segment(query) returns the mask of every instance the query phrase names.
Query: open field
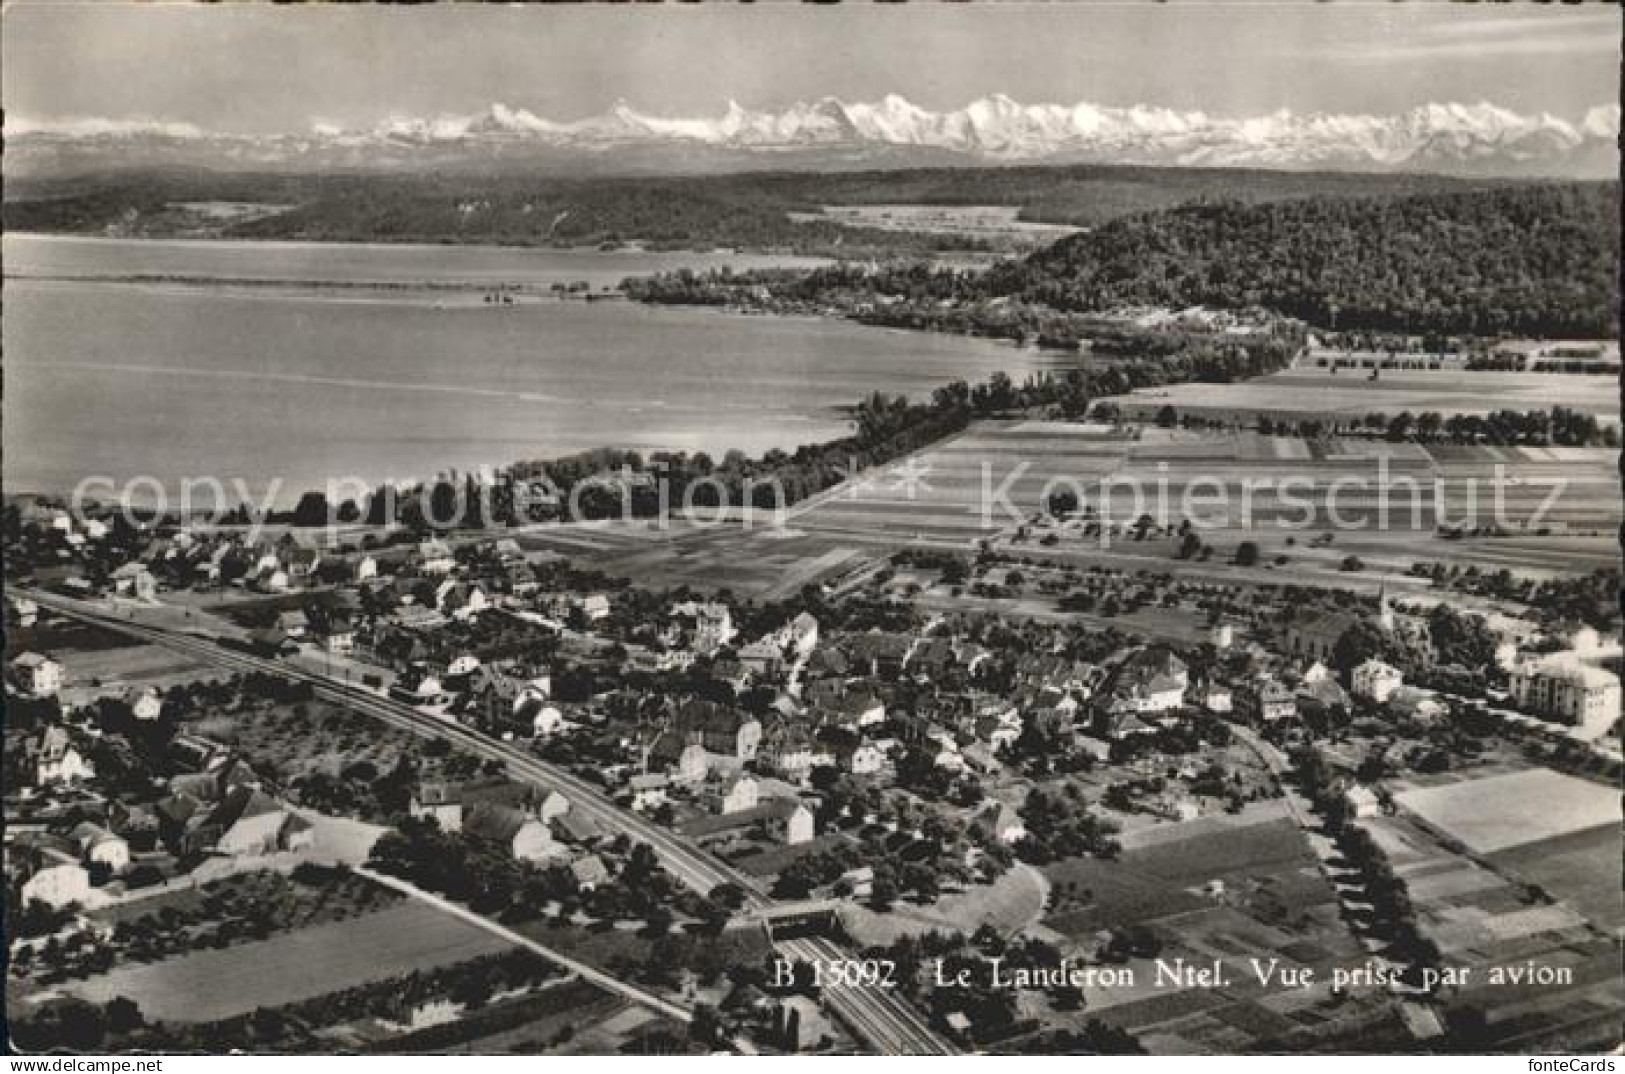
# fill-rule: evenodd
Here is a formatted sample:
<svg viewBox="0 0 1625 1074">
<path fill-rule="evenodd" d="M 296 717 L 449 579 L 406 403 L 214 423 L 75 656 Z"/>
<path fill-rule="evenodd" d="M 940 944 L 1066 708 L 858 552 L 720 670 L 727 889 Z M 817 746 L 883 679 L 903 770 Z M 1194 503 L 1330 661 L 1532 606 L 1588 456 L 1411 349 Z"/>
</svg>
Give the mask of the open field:
<svg viewBox="0 0 1625 1074">
<path fill-rule="evenodd" d="M 1481 414 L 1500 409 L 1545 409 L 1559 405 L 1595 414 L 1599 419 L 1619 422 L 1620 404 L 1617 379 L 1604 375 L 1559 374 L 1454 370 L 1383 371 L 1376 381 L 1364 373 L 1300 367 L 1239 383 L 1223 385 L 1190 383 L 1142 390 L 1103 401 L 1117 404 L 1126 417 L 1152 418 L 1164 406 L 1221 420 L 1246 420 L 1261 414 L 1288 420 L 1348 420 L 1374 412 L 1435 411 L 1447 416 L 1460 413 Z"/>
<path fill-rule="evenodd" d="M 807 584 L 841 585 L 873 571 L 898 547 L 969 549 L 989 537 L 1014 554 L 1068 566 L 1178 572 L 1183 579 L 1221 584 L 1302 584 L 1371 590 L 1410 584 L 1402 575 L 1421 560 L 1545 577 L 1581 573 L 1618 564 L 1614 534 L 1622 521 L 1613 451 L 1593 449 L 1394 444 L 1345 436 L 1307 440 L 1241 431 L 1196 431 L 1033 420 L 984 423 L 789 509 L 780 526 L 767 511 L 746 519 L 537 526 L 518 538 L 530 555 L 560 554 L 639 584 L 730 590 L 762 599 L 783 599 Z M 1073 491 L 1087 512 L 1053 530 L 1029 526 L 1024 541 L 1016 533 L 1056 491 Z M 1214 554 L 1179 560 L 1176 527 L 1189 517 Z M 1500 524 L 1502 536 L 1440 537 L 1438 526 Z M 1230 562 L 1242 540 L 1258 542 L 1263 556 L 1250 568 Z M 1137 534 L 1132 524 L 1145 513 L 1170 527 Z M 1358 574 L 1342 569 L 1351 555 L 1364 565 Z M 1035 616 L 1054 609 L 1041 600 Z"/>
<path fill-rule="evenodd" d="M 217 668 L 188 658 L 164 647 L 148 644 L 133 644 L 120 647 L 101 647 L 90 650 L 57 650 L 53 653 L 64 665 L 65 681 L 61 696 L 63 704 L 74 705 L 82 704 L 101 696 L 117 694 L 132 688 L 156 687 L 161 690 L 175 685 L 224 677 Z"/>
<path fill-rule="evenodd" d="M 1018 864 L 991 885 L 978 886 L 961 893 L 948 894 L 923 907 L 901 902 L 888 913 L 877 913 L 855 904 L 843 906 L 841 915 L 850 935 L 862 946 L 887 946 L 903 935 L 920 935 L 931 931 L 972 933 L 985 923 L 1008 936 L 1037 921 L 1042 914 L 1048 885 L 1042 874 L 1030 866 Z"/>
<path fill-rule="evenodd" d="M 1183 823 L 1162 825 L 1124 838 L 1124 851 L 1116 862 L 1082 858 L 1055 863 L 1043 871 L 1060 893 L 1056 912 L 1046 919 L 1046 925 L 1076 938 L 1109 926 L 1144 922 L 1196 911 L 1214 904 L 1200 889 L 1214 879 L 1250 893 L 1252 897 L 1294 912 L 1333 902 L 1333 892 L 1315 872 L 1313 856 L 1292 821 L 1276 818 L 1271 810 L 1255 810 L 1241 817 L 1219 816 Z"/>
<path fill-rule="evenodd" d="M 1554 897 L 1569 903 L 1594 924 L 1611 931 L 1625 925 L 1625 894 L 1621 891 L 1620 866 L 1625 840 L 1618 825 L 1606 825 L 1497 852 L 1489 856 L 1492 863 L 1542 887 Z"/>
<path fill-rule="evenodd" d="M 1058 909 L 1043 923 L 1076 958 L 1092 954 L 1099 929 L 1135 924 L 1150 927 L 1162 942 L 1159 959 L 1195 966 L 1222 963 L 1227 988 L 1189 987 L 1158 979 L 1151 959 L 1132 959 L 1133 984 L 1084 988 L 1086 1014 L 1133 1031 L 1154 1053 L 1241 1052 L 1329 1024 L 1344 1024 L 1359 1011 L 1376 1016 L 1388 1001 L 1378 992 L 1336 997 L 1330 993 L 1331 969 L 1359 965 L 1366 956 L 1339 917 L 1336 899 L 1302 834 L 1276 810 L 1250 807 L 1246 814 L 1157 826 L 1134 835 L 1117 862 L 1075 858 L 1046 867 Z M 1252 968 L 1251 959 L 1313 969 L 1316 983 L 1308 987 L 1283 987 L 1279 979 L 1261 983 Z M 1223 891 L 1204 890 L 1213 880 L 1223 880 Z"/>
<path fill-rule="evenodd" d="M 179 1021 L 215 1021 L 258 1008 L 277 1006 L 415 970 L 456 963 L 507 949 L 507 943 L 420 902 L 406 902 L 360 917 L 279 935 L 265 941 L 224 950 L 205 950 L 151 964 L 120 967 L 108 974 L 69 986 L 72 992 L 100 1004 L 120 995 L 134 999 L 149 1018 Z"/>
<path fill-rule="evenodd" d="M 788 526 L 797 533 L 852 544 L 868 541 L 966 547 L 992 535 L 1009 538 L 1057 492 L 1070 492 L 1079 499 L 1083 517 L 1009 546 L 1025 555 L 1085 566 L 1168 569 L 1222 584 L 1299 581 L 1335 587 L 1361 583 L 1341 567 L 1352 554 L 1372 573 L 1404 573 L 1416 561 L 1433 559 L 1543 576 L 1586 571 L 1618 562 L 1613 535 L 1621 521 L 1614 451 L 1599 449 L 1393 444 L 1344 436 L 1307 440 L 1241 431 L 1201 432 L 1145 428 L 1133 440 L 1104 426 L 1048 422 L 989 422 L 870 474 L 792 513 Z M 1217 554 L 1210 559 L 1176 560 L 1178 540 L 1171 532 L 1132 533 L 1133 523 L 1143 514 L 1168 527 L 1190 519 Z M 1259 541 L 1265 554 L 1254 568 L 1232 566 L 1229 553 L 1243 539 Z M 1439 525 L 1499 527 L 1507 536 L 1445 538 L 1438 534 Z"/>
<path fill-rule="evenodd" d="M 1613 1037 L 1625 1002 L 1625 983 L 1620 982 L 1616 934 L 1623 919 L 1619 877 L 1621 834 L 1617 820 L 1581 829 L 1582 817 L 1570 833 L 1541 838 L 1473 860 L 1441 840 L 1437 828 L 1402 813 L 1361 820 L 1408 889 L 1422 931 L 1444 953 L 1444 963 L 1468 974 L 1464 982 L 1441 997 L 1447 1007 L 1473 1008 L 1488 1024 L 1481 1041 L 1487 1050 L 1543 1051 Z M 1562 826 L 1566 785 L 1550 781 L 1568 779 L 1541 769 L 1459 781 L 1447 780 L 1399 795 L 1457 792 L 1433 805 L 1448 804 L 1466 817 L 1475 805 L 1502 819 L 1496 836 L 1522 838 L 1532 829 Z M 1539 777 L 1525 799 L 1518 788 L 1531 785 L 1526 777 Z M 1556 813 L 1556 825 L 1535 815 Z M 1614 798 L 1614 790 L 1598 786 L 1595 790 Z M 1592 1023 L 1605 1023 L 1600 1038 Z M 1520 824 L 1519 810 L 1532 818 Z"/>
<path fill-rule="evenodd" d="M 1615 789 L 1545 769 L 1532 770 L 1405 791 L 1396 797 L 1400 804 L 1433 826 L 1481 853 L 1490 853 L 1605 826 L 1619 827 L 1621 817 L 1619 792 Z"/>
</svg>

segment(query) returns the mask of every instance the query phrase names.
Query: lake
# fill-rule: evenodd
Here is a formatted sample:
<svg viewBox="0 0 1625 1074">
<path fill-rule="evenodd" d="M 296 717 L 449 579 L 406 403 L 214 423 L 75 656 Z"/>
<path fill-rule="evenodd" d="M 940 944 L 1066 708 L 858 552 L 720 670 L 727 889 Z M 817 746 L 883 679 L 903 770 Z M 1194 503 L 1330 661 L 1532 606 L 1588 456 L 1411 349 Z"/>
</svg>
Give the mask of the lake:
<svg viewBox="0 0 1625 1074">
<path fill-rule="evenodd" d="M 840 321 L 758 317 L 610 302 L 541 301 L 502 309 L 446 300 L 433 285 L 502 282 L 542 289 L 551 282 L 590 281 L 594 287 L 665 268 L 780 264 L 786 259 L 721 255 L 508 249 L 95 240 L 5 236 L 3 473 L 8 491 L 67 492 L 89 474 L 124 481 L 148 475 L 173 493 L 182 479 L 206 476 L 241 482 L 258 497 L 277 485 L 282 504 L 333 479 L 391 480 L 552 457 L 599 446 L 759 453 L 837 437 L 850 429 L 838 408 L 877 390 L 920 397 L 952 379 L 980 380 L 1001 369 L 1018 378 L 1046 363 L 1045 355 L 993 341 L 868 328 Z M 389 289 L 119 282 L 129 275 L 387 284 Z"/>
</svg>

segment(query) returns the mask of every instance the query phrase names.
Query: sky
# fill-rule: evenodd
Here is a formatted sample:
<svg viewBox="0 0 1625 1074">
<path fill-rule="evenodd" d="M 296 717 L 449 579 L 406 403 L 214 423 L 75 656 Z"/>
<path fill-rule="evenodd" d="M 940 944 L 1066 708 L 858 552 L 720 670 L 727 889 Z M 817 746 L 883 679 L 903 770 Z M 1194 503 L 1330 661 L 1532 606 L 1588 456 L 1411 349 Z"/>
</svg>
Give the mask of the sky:
<svg viewBox="0 0 1625 1074">
<path fill-rule="evenodd" d="M 207 130 L 248 134 L 306 132 L 317 122 L 362 129 L 389 118 L 477 113 L 498 102 L 561 121 L 601 113 L 619 100 L 655 115 L 716 115 L 731 101 L 766 111 L 825 96 L 870 101 L 894 92 L 931 111 L 950 110 L 997 92 L 1027 103 L 1147 105 L 1247 117 L 1278 110 L 1392 114 L 1429 102 L 1487 100 L 1524 113 L 1547 112 L 1572 121 L 1592 106 L 1619 101 L 1620 9 L 1513 4 L 1247 2 L 1150 4 L 985 2 L 972 4 L 810 6 L 769 0 L 755 5 L 508 7 L 470 5 L 417 7 L 140 4 L 101 0 L 7 0 L 0 9 L 0 100 L 12 116 L 38 120 L 92 118 L 190 123 Z"/>
</svg>

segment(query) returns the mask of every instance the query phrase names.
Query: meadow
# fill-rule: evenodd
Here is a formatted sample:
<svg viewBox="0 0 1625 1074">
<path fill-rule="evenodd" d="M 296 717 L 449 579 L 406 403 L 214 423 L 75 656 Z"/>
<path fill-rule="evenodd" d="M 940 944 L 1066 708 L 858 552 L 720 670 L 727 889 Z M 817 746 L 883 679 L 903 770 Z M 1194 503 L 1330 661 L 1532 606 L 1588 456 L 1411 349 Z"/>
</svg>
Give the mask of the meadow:
<svg viewBox="0 0 1625 1074">
<path fill-rule="evenodd" d="M 508 949 L 505 941 L 419 902 L 405 902 L 362 916 L 281 934 L 265 941 L 219 950 L 203 950 L 151 964 L 119 966 L 109 973 L 68 987 L 71 992 L 99 1004 L 121 995 L 135 1000 L 146 1017 L 171 1021 L 212 1022 L 263 1007 L 275 1007 L 387 977 L 465 961 Z"/>
</svg>

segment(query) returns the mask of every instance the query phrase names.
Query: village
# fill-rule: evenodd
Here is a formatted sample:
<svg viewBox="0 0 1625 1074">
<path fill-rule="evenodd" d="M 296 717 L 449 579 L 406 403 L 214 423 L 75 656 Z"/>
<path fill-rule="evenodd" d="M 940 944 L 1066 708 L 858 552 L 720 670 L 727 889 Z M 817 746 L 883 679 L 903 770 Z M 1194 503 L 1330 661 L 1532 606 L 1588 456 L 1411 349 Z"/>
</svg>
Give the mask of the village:
<svg viewBox="0 0 1625 1074">
<path fill-rule="evenodd" d="M 946 1038 L 975 1048 L 1042 1049 L 1063 1034 L 1104 1047 L 1158 1050 L 1244 1032 L 1252 1046 L 1334 1046 L 1344 1032 L 1423 1042 L 1494 1041 L 1521 1026 L 1529 991 L 1422 988 L 1441 964 L 1561 956 L 1575 1001 L 1606 1010 L 1622 916 L 1589 852 L 1617 839 L 1619 649 L 1607 600 L 1593 616 L 1477 614 L 1393 592 L 1229 583 L 1046 563 L 1006 540 L 957 551 L 899 549 L 868 570 L 767 600 L 699 588 L 647 589 L 559 549 L 571 526 L 437 534 L 357 529 L 326 543 L 295 527 L 253 543 L 236 531 L 79 517 L 43 501 L 13 506 L 8 519 L 7 875 L 19 922 L 10 939 L 12 1018 L 71 1033 L 80 1010 L 108 1040 L 186 1042 L 188 1033 L 233 1034 L 248 1046 L 330 1040 L 365 1049 L 486 1038 L 569 996 L 606 1017 L 593 1047 L 849 1050 L 857 1038 L 814 979 L 773 970 L 796 936 L 826 936 L 906 968 L 898 987 Z M 1189 983 L 1000 989 L 1014 967 L 1065 983 L 1045 966 L 1146 967 L 1173 957 L 1237 959 L 1245 942 L 1330 979 L 1376 959 L 1385 970 L 1364 987 L 1255 988 L 1224 999 Z M 331 973 L 305 974 L 283 940 L 340 923 L 367 951 L 335 943 Z M 738 880 L 698 885 L 663 845 L 668 837 Z M 215 997 L 213 1010 L 171 1011 L 163 999 L 181 979 Z M 469 997 L 491 959 L 514 960 L 511 990 Z M 228 978 L 214 954 L 254 944 L 253 982 Z M 419 725 L 374 719 L 338 689 L 413 713 Z M 1478 801 L 1502 785 L 1550 805 L 1538 813 Z M 379 970 L 435 979 L 403 1007 Z M 925 965 L 934 959 L 976 987 L 933 990 Z M 324 1009 L 311 989 L 355 994 Z M 1137 609 L 1155 609 L 1161 629 L 1142 631 Z M 1009 614 L 1043 599 L 1049 615 Z"/>
</svg>

